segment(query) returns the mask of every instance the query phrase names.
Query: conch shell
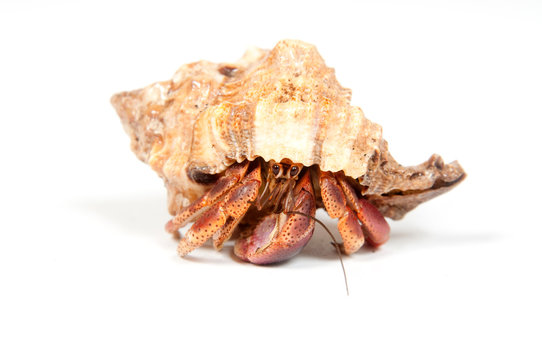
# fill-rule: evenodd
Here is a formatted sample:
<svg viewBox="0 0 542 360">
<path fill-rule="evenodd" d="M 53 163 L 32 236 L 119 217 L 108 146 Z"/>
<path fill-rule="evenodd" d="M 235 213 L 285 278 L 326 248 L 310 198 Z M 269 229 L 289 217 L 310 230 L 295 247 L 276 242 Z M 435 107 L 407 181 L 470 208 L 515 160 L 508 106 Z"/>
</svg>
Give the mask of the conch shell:
<svg viewBox="0 0 542 360">
<path fill-rule="evenodd" d="M 169 81 L 158 82 L 138 90 L 116 94 L 110 99 L 131 139 L 131 148 L 141 160 L 148 163 L 164 180 L 169 193 L 169 211 L 173 214 L 202 195 L 218 174 L 234 163 L 261 157 L 266 161 L 287 159 L 305 166 L 318 165 L 321 171 L 343 172 L 346 176 L 356 179 L 363 194 L 387 217 L 398 219 L 420 203 L 447 191 L 466 176 L 457 161 L 446 165 L 437 154 L 419 166 L 402 167 L 389 154 L 380 126 L 368 120 L 359 107 L 350 105 L 351 92 L 339 84 L 332 68 L 327 67 L 314 46 L 300 41 L 281 40 L 272 50 L 251 49 L 236 63 L 216 63 L 201 61 L 182 66 Z"/>
</svg>

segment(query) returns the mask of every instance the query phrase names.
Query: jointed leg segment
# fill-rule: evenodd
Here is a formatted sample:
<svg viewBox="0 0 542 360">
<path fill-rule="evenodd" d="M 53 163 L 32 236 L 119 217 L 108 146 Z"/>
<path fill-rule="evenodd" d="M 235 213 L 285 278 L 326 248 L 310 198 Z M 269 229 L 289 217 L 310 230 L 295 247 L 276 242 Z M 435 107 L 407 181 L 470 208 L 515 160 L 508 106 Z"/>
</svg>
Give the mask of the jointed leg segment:
<svg viewBox="0 0 542 360">
<path fill-rule="evenodd" d="M 248 163 L 224 175 L 225 181 L 219 182 L 201 198 L 180 212 L 173 221 L 177 227 L 195 217 L 200 216 L 179 243 L 178 250 L 179 255 L 184 256 L 205 243 L 208 239 L 213 239 L 215 248 L 220 249 L 224 241 L 228 239 L 239 222 L 258 195 L 259 188 L 261 184 L 261 170 L 259 164 L 246 176 L 239 181 L 238 177 L 244 175 L 248 167 Z M 185 220 L 175 222 L 177 218 Z"/>
<path fill-rule="evenodd" d="M 339 218 L 338 228 L 343 240 L 343 245 L 342 249 L 346 255 L 357 251 L 363 245 L 365 238 L 372 246 L 380 246 L 388 240 L 389 236 L 389 226 L 384 218 L 376 208 L 367 201 L 358 197 L 355 191 L 344 176 L 340 173 L 335 175 L 330 172 L 322 172 L 320 178 L 320 184 L 322 199 L 327 212 L 333 218 Z"/>
<path fill-rule="evenodd" d="M 347 204 L 347 200 L 340 185 L 331 172 L 321 172 L 320 184 L 322 200 L 328 213 L 331 218 L 339 218 L 338 228 L 343 240 L 342 251 L 346 254 L 350 254 L 355 252 L 361 248 L 364 243 L 364 235 L 360 224 L 356 216 L 352 210 Z"/>
<path fill-rule="evenodd" d="M 168 232 L 175 233 L 179 229 L 202 214 L 208 208 L 213 205 L 239 182 L 245 176 L 250 162 L 246 161 L 242 163 L 235 164 L 228 168 L 225 173 L 224 176 L 220 177 L 210 190 L 200 198 L 183 209 L 171 220 L 166 225 L 166 229 Z"/>
</svg>

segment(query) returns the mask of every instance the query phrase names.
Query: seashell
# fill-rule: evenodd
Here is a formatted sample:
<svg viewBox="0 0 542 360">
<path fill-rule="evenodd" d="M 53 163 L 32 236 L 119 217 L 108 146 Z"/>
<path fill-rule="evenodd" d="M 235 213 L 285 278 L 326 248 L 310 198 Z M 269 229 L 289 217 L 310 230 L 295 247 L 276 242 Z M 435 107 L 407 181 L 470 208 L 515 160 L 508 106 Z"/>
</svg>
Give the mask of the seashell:
<svg viewBox="0 0 542 360">
<path fill-rule="evenodd" d="M 280 42 L 271 50 L 249 49 L 237 63 L 216 63 L 201 61 L 182 66 L 169 81 L 158 82 L 138 90 L 116 94 L 110 99 L 131 139 L 131 147 L 139 159 L 149 164 L 164 180 L 168 192 L 169 212 L 174 214 L 200 197 L 231 164 L 262 158 L 266 163 L 286 161 L 301 164 L 306 167 L 315 166 L 322 172 L 342 173 L 353 180 L 355 189 L 385 216 L 398 220 L 420 203 L 448 191 L 464 179 L 465 173 L 457 161 L 446 165 L 437 154 L 418 166 L 404 167 L 397 163 L 389 153 L 379 125 L 368 120 L 360 108 L 350 104 L 351 92 L 340 85 L 332 68 L 327 67 L 314 46 L 300 41 L 285 40 Z"/>
</svg>

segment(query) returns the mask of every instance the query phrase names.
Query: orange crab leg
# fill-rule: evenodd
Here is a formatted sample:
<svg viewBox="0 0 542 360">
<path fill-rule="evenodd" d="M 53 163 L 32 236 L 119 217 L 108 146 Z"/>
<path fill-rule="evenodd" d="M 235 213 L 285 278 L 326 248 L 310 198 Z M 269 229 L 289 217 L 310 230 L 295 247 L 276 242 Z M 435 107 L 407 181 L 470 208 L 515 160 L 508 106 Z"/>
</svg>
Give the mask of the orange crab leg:
<svg viewBox="0 0 542 360">
<path fill-rule="evenodd" d="M 231 235 L 234 229 L 258 195 L 258 193 L 261 183 L 261 171 L 259 163 L 255 168 L 226 194 L 223 200 L 219 200 L 200 216 L 180 241 L 177 250 L 180 256 L 184 256 L 193 250 L 203 245 L 208 239 L 214 239 L 214 246 L 219 249 L 222 245 Z"/>
<path fill-rule="evenodd" d="M 330 172 L 322 172 L 320 176 L 320 184 L 322 200 L 328 214 L 332 218 L 339 218 L 338 228 L 343 240 L 342 249 L 345 254 L 351 254 L 359 250 L 364 245 L 364 235 L 363 230 L 354 212 L 348 207 L 346 198 L 340 185 Z"/>
<path fill-rule="evenodd" d="M 234 253 L 243 260 L 258 264 L 266 264 L 278 262 L 286 260 L 294 256 L 301 251 L 301 250 L 311 238 L 314 230 L 314 220 L 302 213 L 314 217 L 316 209 L 314 195 L 309 172 L 307 172 L 298 182 L 293 191 L 294 202 L 293 206 L 293 210 L 303 214 L 289 213 L 272 214 L 263 218 L 254 229 L 253 233 L 249 237 L 238 239 L 234 248 Z"/>
<path fill-rule="evenodd" d="M 213 238 L 214 242 L 214 247 L 219 250 L 222 248 L 222 244 L 231 237 L 231 235 L 238 224 L 258 196 L 261 183 L 262 182 L 260 164 L 247 176 L 243 180 L 240 184 L 230 191 L 225 200 L 222 206 L 223 210 L 229 217 L 225 225 L 221 230 L 220 234 L 216 234 Z"/>
<path fill-rule="evenodd" d="M 355 191 L 345 178 L 344 174 L 340 173 L 335 175 L 336 176 L 347 199 L 348 205 L 355 210 L 358 218 L 362 224 L 362 228 L 367 240 L 367 242 L 373 246 L 377 247 L 388 241 L 389 237 L 390 229 L 389 225 L 382 214 L 378 210 L 376 207 L 366 200 L 357 196 Z"/>
<path fill-rule="evenodd" d="M 175 233 L 179 229 L 203 213 L 207 209 L 214 204 L 238 183 L 246 173 L 249 165 L 248 161 L 232 165 L 228 168 L 223 176 L 219 178 L 212 188 L 208 191 L 200 198 L 178 212 L 175 217 L 166 224 L 166 230 L 171 233 Z"/>
</svg>

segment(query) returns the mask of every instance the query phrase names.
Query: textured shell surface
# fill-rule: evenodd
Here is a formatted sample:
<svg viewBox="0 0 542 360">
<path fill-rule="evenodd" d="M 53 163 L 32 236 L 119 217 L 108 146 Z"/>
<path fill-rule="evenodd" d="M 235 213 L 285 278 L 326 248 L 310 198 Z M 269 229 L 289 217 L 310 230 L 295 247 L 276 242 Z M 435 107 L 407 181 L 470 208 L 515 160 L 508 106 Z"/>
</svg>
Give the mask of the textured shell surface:
<svg viewBox="0 0 542 360">
<path fill-rule="evenodd" d="M 168 191 L 170 212 L 187 205 L 201 195 L 215 174 L 222 173 L 230 164 L 260 157 L 267 161 L 288 159 L 306 166 L 317 165 L 322 171 L 343 172 L 348 176 L 358 180 L 364 195 L 368 196 L 387 217 L 399 218 L 419 203 L 446 191 L 464 177 L 464 172 L 457 163 L 445 165 L 440 157 L 435 155 L 423 164 L 413 167 L 403 167 L 395 162 L 389 153 L 379 125 L 368 120 L 360 108 L 350 105 L 351 92 L 340 85 L 332 68 L 328 68 L 314 46 L 300 41 L 285 40 L 280 42 L 271 50 L 252 48 L 236 63 L 216 63 L 201 61 L 182 66 L 169 81 L 158 82 L 139 90 L 114 94 L 112 101 L 131 140 L 132 149 L 142 161 L 147 162 L 164 180 Z M 409 191 L 398 198 L 398 191 Z"/>
</svg>

